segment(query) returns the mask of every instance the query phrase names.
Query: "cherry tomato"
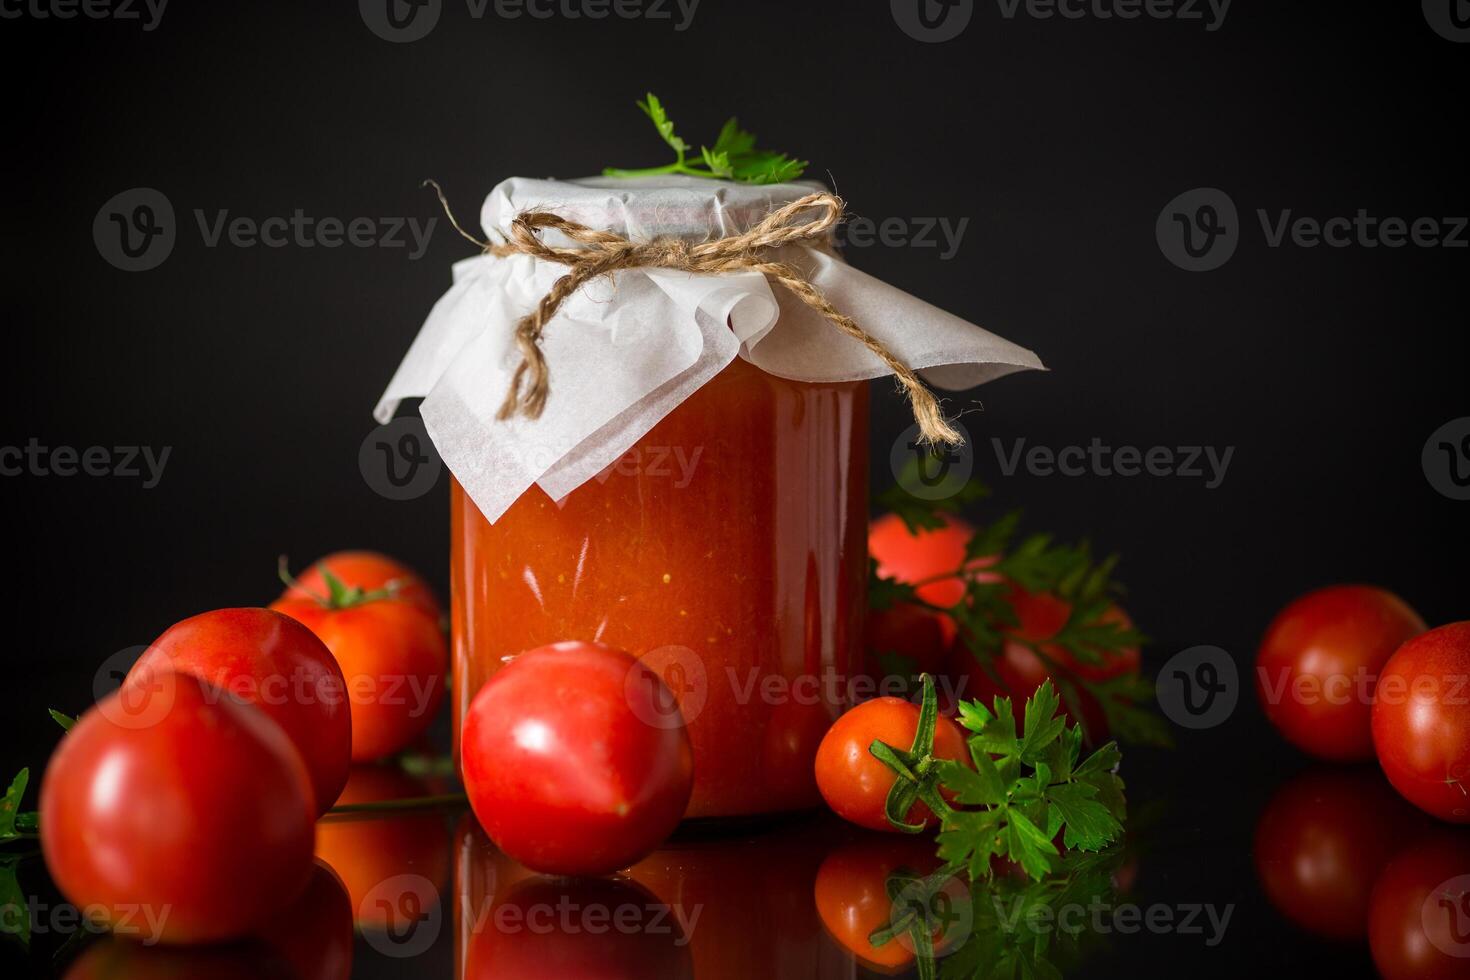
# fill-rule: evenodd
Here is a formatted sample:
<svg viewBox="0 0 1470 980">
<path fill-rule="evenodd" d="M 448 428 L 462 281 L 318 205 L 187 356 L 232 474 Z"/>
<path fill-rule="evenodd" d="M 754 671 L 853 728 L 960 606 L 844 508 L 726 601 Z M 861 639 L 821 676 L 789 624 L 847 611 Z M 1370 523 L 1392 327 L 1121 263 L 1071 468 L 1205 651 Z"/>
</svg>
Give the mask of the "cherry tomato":
<svg viewBox="0 0 1470 980">
<path fill-rule="evenodd" d="M 1369 919 L 1369 942 L 1374 962 L 1384 980 L 1463 980 L 1470 977 L 1470 844 L 1461 833 L 1437 826 L 1431 834 L 1419 839 L 1390 861 L 1373 888 Z"/>
<path fill-rule="evenodd" d="M 318 599 L 330 595 L 330 587 L 323 572 L 324 568 L 344 586 L 370 592 L 391 589 L 395 597 L 418 607 L 437 622 L 443 615 L 443 610 L 431 589 L 419 575 L 402 563 L 376 552 L 364 550 L 347 550 L 330 554 L 315 562 L 286 589 L 280 598 L 304 600 Z"/>
<path fill-rule="evenodd" d="M 1046 679 L 1053 678 L 1053 668 L 1037 654 L 1036 649 L 1069 673 L 1096 683 L 1140 671 L 1141 657 L 1137 646 L 1105 653 L 1099 663 L 1085 663 L 1065 648 L 1048 641 L 1064 628 L 1071 615 L 1071 604 L 1050 593 L 1030 593 L 1013 585 L 1006 597 L 1017 617 L 1017 625 L 1006 629 L 1000 656 L 992 663 L 999 685 L 977 661 L 961 635 L 952 648 L 950 672 L 966 681 L 965 697 L 988 704 L 997 693 L 1019 703 L 1032 696 Z M 1107 735 L 1106 713 L 1096 697 L 1079 687 L 1076 694 L 1081 707 L 1081 717 L 1077 719 L 1092 742 L 1099 741 Z M 1100 623 L 1114 623 L 1124 629 L 1132 629 L 1134 623 L 1118 606 L 1110 606 L 1099 618 Z M 1064 699 L 1063 710 L 1069 717 L 1074 713 Z"/>
<path fill-rule="evenodd" d="M 123 931 L 122 917 L 131 909 L 162 916 L 159 939 L 173 944 L 227 940 L 253 933 L 277 907 L 294 899 L 310 878 L 315 808 L 306 765 L 282 729 L 261 711 L 189 675 L 167 673 L 145 689 L 121 689 L 89 710 L 63 739 L 44 776 L 40 798 L 43 852 L 53 879 L 70 901 Z"/>
<path fill-rule="evenodd" d="M 352 920 L 363 929 L 383 929 L 394 909 L 403 907 L 425 880 L 436 892 L 444 887 L 450 875 L 445 826 L 441 815 L 424 809 L 367 813 L 347 813 L 324 818 L 317 825 L 316 855 L 336 872 L 347 891 Z M 424 781 L 393 766 L 360 765 L 353 768 L 338 804 L 343 805 L 423 797 L 432 793 Z"/>
<path fill-rule="evenodd" d="M 627 867 L 656 847 L 678 824 L 690 799 L 693 777 L 692 747 L 681 716 L 664 708 L 675 699 L 655 672 L 624 652 L 596 643 L 566 642 L 540 647 L 515 657 L 483 686 L 467 710 L 460 741 L 463 777 L 469 801 L 482 826 L 501 849 L 533 870 L 558 874 L 600 874 Z"/>
<path fill-rule="evenodd" d="M 1369 586 L 1350 585 L 1325 588 L 1300 597 L 1280 612 L 1267 629 L 1257 658 L 1256 690 L 1266 716 L 1288 741 L 1311 755 L 1337 762 L 1372 759 L 1371 719 L 1374 684 L 1385 663 L 1400 645 L 1426 628 L 1417 612 L 1392 593 Z"/>
<path fill-rule="evenodd" d="M 894 919 L 894 904 L 888 889 L 889 878 L 896 873 L 930 874 L 940 866 L 931 838 L 906 836 L 899 838 L 865 838 L 840 847 L 825 857 L 814 882 L 814 902 L 828 934 L 867 969 L 886 974 L 897 974 L 916 959 L 912 939 L 899 935 L 876 947 L 868 938 L 877 930 L 890 926 Z M 939 923 L 931 939 L 941 953 L 963 935 L 945 936 L 946 924 Z M 961 888 L 955 897 L 962 903 L 968 898 Z"/>
<path fill-rule="evenodd" d="M 1375 769 L 1321 767 L 1296 775 L 1278 790 L 1257 820 L 1253 853 L 1257 875 L 1269 900 L 1283 916 L 1308 932 L 1334 940 L 1357 941 L 1367 937 L 1370 895 L 1377 877 L 1392 855 L 1428 820 L 1397 797 Z"/>
<path fill-rule="evenodd" d="M 902 750 L 910 749 L 918 727 L 921 708 L 898 697 L 879 697 L 853 707 L 833 723 L 817 750 L 815 771 L 818 788 L 833 811 L 850 822 L 873 830 L 899 832 L 885 817 L 885 801 L 897 775 L 868 750 L 875 739 Z M 936 757 L 969 763 L 968 748 L 959 728 L 948 717 L 937 718 L 933 750 Z M 907 823 L 937 824 L 938 818 L 927 804 L 917 800 L 904 819 Z"/>
<path fill-rule="evenodd" d="M 1406 799 L 1437 818 L 1456 823 L 1470 823 L 1470 620 L 1437 628 L 1408 641 L 1389 659 L 1380 676 L 1372 712 L 1372 735 L 1381 767 L 1391 783 Z"/>
<path fill-rule="evenodd" d="M 644 888 L 625 879 L 537 877 L 517 882 L 497 901 L 478 910 L 479 916 L 465 921 L 467 950 L 462 980 L 518 980 L 529 977 L 584 978 L 640 980 L 647 978 L 692 978 L 694 973 L 687 936 L 671 909 Z"/>
<path fill-rule="evenodd" d="M 351 713 L 351 759 L 356 762 L 372 761 L 402 750 L 428 727 L 445 694 L 445 675 L 448 659 L 446 640 L 436 621 L 407 599 L 373 598 L 350 598 L 343 603 L 333 597 L 323 600 L 282 597 L 270 607 L 297 620 L 311 629 L 334 655 L 345 677 Z"/>
<path fill-rule="evenodd" d="M 143 653 L 126 678 L 125 685 L 152 684 L 154 675 L 172 670 L 196 676 L 255 705 L 280 725 L 300 753 L 311 777 L 318 814 L 330 809 L 345 784 L 349 768 L 352 733 L 343 674 L 333 656 L 312 632 L 285 615 L 264 608 L 219 609 L 192 617 L 169 628 Z"/>
</svg>

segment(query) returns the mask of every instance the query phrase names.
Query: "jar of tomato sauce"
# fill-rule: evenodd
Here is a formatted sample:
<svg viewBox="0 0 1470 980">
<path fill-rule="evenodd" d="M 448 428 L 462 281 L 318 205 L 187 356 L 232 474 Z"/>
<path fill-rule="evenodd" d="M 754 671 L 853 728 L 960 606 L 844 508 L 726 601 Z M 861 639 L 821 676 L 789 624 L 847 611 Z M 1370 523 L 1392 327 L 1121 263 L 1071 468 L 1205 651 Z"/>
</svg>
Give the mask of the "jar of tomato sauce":
<svg viewBox="0 0 1470 980">
<path fill-rule="evenodd" d="M 869 400 L 867 382 L 813 383 L 780 379 L 738 357 L 646 433 L 610 467 L 557 502 L 534 485 L 492 524 L 457 483 L 452 484 L 452 618 L 454 731 L 474 695 L 507 659 L 536 646 L 563 640 L 599 641 L 628 651 L 656 667 L 677 701 L 694 746 L 695 780 L 687 817 L 726 817 L 802 808 L 819 803 L 812 772 L 816 746 L 840 708 L 846 679 L 858 669 L 865 602 Z"/>
<path fill-rule="evenodd" d="M 688 725 L 696 765 L 689 817 L 736 817 L 818 805 L 812 766 L 821 736 L 846 703 L 859 663 L 867 577 L 868 380 L 895 376 L 907 391 L 925 438 L 949 437 L 925 382 L 956 391 L 1041 364 L 1032 353 L 847 265 L 832 247 L 842 203 L 817 183 L 749 185 L 677 175 L 563 181 L 510 178 L 493 188 L 481 211 L 484 241 L 453 225 L 484 250 L 455 264 L 453 284 L 434 306 L 374 411 L 386 426 L 404 398 L 419 398 L 424 429 L 452 474 L 452 706 L 455 733 L 472 698 L 509 658 L 548 642 L 597 641 L 630 651 L 664 678 L 668 699 L 645 722 Z"/>
</svg>

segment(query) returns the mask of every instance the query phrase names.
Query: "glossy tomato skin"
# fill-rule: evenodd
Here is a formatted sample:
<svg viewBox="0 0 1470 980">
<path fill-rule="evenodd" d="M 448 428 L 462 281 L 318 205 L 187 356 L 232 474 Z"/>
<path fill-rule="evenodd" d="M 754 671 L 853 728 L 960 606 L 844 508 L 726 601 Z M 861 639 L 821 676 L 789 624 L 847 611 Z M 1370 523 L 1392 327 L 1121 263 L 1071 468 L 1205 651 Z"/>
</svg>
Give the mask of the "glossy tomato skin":
<svg viewBox="0 0 1470 980">
<path fill-rule="evenodd" d="M 1321 766 L 1293 776 L 1279 789 L 1262 812 L 1256 826 L 1253 855 L 1258 878 L 1270 902 L 1287 920 L 1316 935 L 1339 941 L 1361 941 L 1367 938 L 1370 899 L 1375 881 L 1392 856 L 1431 822 L 1397 796 L 1373 767 Z"/>
<path fill-rule="evenodd" d="M 371 592 L 393 587 L 396 597 L 419 608 L 437 622 L 443 615 L 443 610 L 433 592 L 421 577 L 405 565 L 383 554 L 366 550 L 346 550 L 330 554 L 315 562 L 286 589 L 280 598 L 304 600 L 320 599 L 329 595 L 329 588 L 322 571 L 324 567 L 345 586 Z"/>
<path fill-rule="evenodd" d="M 1454 823 L 1470 823 L 1470 620 L 1440 627 L 1405 643 L 1383 667 L 1372 712 L 1372 736 L 1380 765 L 1390 782 L 1407 800 L 1436 817 Z"/>
<path fill-rule="evenodd" d="M 602 874 L 630 866 L 664 840 L 681 820 L 694 783 L 692 747 L 682 718 L 667 711 L 674 698 L 657 674 L 627 653 L 596 643 L 566 642 L 541 647 L 516 656 L 481 688 L 466 713 L 460 740 L 462 773 L 471 806 L 487 833 L 503 851 L 533 870 L 554 874 Z"/>
<path fill-rule="evenodd" d="M 270 607 L 301 622 L 318 636 L 335 658 L 344 675 L 351 715 L 351 761 L 368 763 L 404 749 L 429 726 L 446 693 L 447 642 L 437 622 L 405 599 L 375 599 L 343 608 L 330 608 L 314 600 L 281 598 Z"/>
<path fill-rule="evenodd" d="M 1389 862 L 1373 888 L 1369 919 L 1369 943 L 1374 963 L 1384 980 L 1465 980 L 1470 977 L 1470 843 L 1460 831 L 1437 826 L 1430 834 L 1418 838 Z"/>
<path fill-rule="evenodd" d="M 315 799 L 304 763 L 283 730 L 259 710 L 186 674 L 161 674 L 148 694 L 130 702 L 125 688 L 88 710 L 61 742 L 45 773 L 40 796 L 42 847 L 53 880 L 73 904 L 100 910 L 104 919 L 130 908 L 166 912 L 157 938 L 166 943 L 200 943 L 234 939 L 253 933 L 278 907 L 299 895 L 311 874 Z"/>
<path fill-rule="evenodd" d="M 1358 584 L 1323 588 L 1296 599 L 1277 615 L 1266 631 L 1256 662 L 1256 692 L 1267 718 L 1289 742 L 1313 756 L 1333 761 L 1359 761 L 1373 758 L 1371 721 L 1374 681 L 1399 646 L 1426 629 L 1423 619 L 1400 598 L 1382 589 Z"/>
<path fill-rule="evenodd" d="M 885 817 L 885 800 L 897 777 L 890 768 L 871 754 L 868 747 L 877 739 L 906 752 L 911 746 L 918 727 L 920 707 L 898 697 L 881 697 L 855 706 L 835 721 L 818 747 L 815 765 L 816 781 L 822 796 L 836 814 L 853 823 L 876 831 L 899 832 Z M 969 750 L 958 726 L 948 718 L 938 717 L 935 731 L 934 756 L 969 764 Z M 937 824 L 938 818 L 927 805 L 917 800 L 905 818 L 907 823 Z"/>
<path fill-rule="evenodd" d="M 317 813 L 328 811 L 346 783 L 350 759 L 352 732 L 344 676 L 332 654 L 312 632 L 293 619 L 272 610 L 257 608 L 230 608 L 204 613 L 175 624 L 154 641 L 133 667 L 124 684 L 149 684 L 156 673 L 172 670 L 196 676 L 260 708 L 281 727 L 301 755 L 312 781 Z"/>
</svg>

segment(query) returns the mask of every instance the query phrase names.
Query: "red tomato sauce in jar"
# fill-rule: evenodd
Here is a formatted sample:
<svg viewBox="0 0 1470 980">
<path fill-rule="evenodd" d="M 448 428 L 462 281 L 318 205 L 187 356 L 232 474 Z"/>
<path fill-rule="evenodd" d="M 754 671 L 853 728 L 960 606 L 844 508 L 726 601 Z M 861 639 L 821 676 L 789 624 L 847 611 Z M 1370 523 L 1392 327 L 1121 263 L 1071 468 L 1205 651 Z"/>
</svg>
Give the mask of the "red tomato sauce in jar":
<svg viewBox="0 0 1470 980">
<path fill-rule="evenodd" d="M 722 817 L 803 808 L 820 804 L 813 776 L 814 755 L 823 733 L 843 707 L 847 680 L 859 671 L 867 575 L 868 383 L 817 384 L 780 379 L 738 358 L 653 428 L 616 462 L 558 503 L 533 486 L 492 526 L 456 482 L 452 484 L 452 615 L 454 732 L 475 693 L 506 659 L 533 647 L 561 640 L 598 641 L 628 650 L 659 670 L 687 719 L 695 757 L 694 789 L 686 817 Z"/>
</svg>

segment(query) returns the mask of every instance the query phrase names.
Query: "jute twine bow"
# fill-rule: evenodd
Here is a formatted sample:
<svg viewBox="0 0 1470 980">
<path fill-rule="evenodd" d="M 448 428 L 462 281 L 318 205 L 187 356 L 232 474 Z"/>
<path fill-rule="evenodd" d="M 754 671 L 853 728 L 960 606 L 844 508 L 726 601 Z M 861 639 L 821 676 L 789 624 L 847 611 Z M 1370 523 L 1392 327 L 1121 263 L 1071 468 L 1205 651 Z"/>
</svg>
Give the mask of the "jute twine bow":
<svg viewBox="0 0 1470 980">
<path fill-rule="evenodd" d="M 906 393 L 925 443 L 959 446 L 963 437 L 944 419 L 938 401 L 916 374 L 884 345 L 835 308 L 799 269 L 788 263 L 769 260 L 768 250 L 795 243 L 825 244 L 844 215 L 843 201 L 830 193 L 813 193 L 778 208 L 745 233 L 693 244 L 674 237 L 659 237 L 647 242 L 634 242 L 614 233 L 596 230 L 544 210 L 525 210 L 512 221 L 508 240 L 501 245 L 479 240 L 459 226 L 439 185 L 430 179 L 423 184 L 434 189 L 450 223 L 461 235 L 489 254 L 503 257 L 520 253 L 570 267 L 532 311 L 517 323 L 514 339 L 522 357 L 497 417 L 506 420 L 518 414 L 535 419 L 542 413 L 549 393 L 549 370 L 539 343 L 545 328 L 565 300 L 588 282 L 621 270 L 637 268 L 662 268 L 710 275 L 754 270 L 777 282 L 846 335 L 860 342 L 890 369 Z M 546 244 L 537 231 L 552 228 L 585 247 L 560 249 Z M 799 223 L 797 219 L 811 214 L 816 219 Z"/>
</svg>

